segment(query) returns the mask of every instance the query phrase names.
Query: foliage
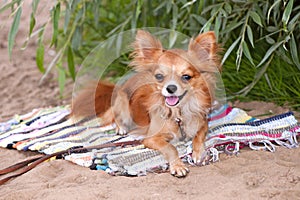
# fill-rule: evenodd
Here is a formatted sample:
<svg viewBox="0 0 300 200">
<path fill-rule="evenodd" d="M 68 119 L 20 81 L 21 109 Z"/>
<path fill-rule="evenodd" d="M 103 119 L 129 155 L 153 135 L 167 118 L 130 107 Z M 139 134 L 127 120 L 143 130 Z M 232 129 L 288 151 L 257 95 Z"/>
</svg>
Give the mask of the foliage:
<svg viewBox="0 0 300 200">
<path fill-rule="evenodd" d="M 299 92 L 288 92 L 300 87 L 299 80 L 296 76 L 300 69 L 299 55 L 300 49 L 299 43 L 300 39 L 300 6 L 298 1 L 290 0 L 227 0 L 223 1 L 215 0 L 211 1 L 205 0 L 198 1 L 194 0 L 168 0 L 164 1 L 136 0 L 116 0 L 112 1 L 104 0 L 57 0 L 51 11 L 51 25 L 53 29 L 51 45 L 56 47 L 58 53 L 48 67 L 44 67 L 43 57 L 44 53 L 44 46 L 47 45 L 43 36 L 46 24 L 39 29 L 35 31 L 35 13 L 39 4 L 40 0 L 32 0 L 32 11 L 29 30 L 29 35 L 39 33 L 37 53 L 37 65 L 41 72 L 47 74 L 55 65 L 59 74 L 60 86 L 62 90 L 66 76 L 76 79 L 76 65 L 80 64 L 85 57 L 99 42 L 108 38 L 114 34 L 125 30 L 143 27 L 162 27 L 172 29 L 191 36 L 210 30 L 214 30 L 224 49 L 223 62 L 225 85 L 232 95 L 253 95 L 259 97 L 258 93 L 267 92 L 274 94 L 270 100 L 284 99 L 296 95 L 299 104 Z M 1 12 L 11 7 L 14 18 L 8 40 L 10 54 L 17 31 L 24 0 L 11 0 L 0 7 Z M 277 77 L 278 73 L 284 73 L 287 77 L 281 74 Z M 243 73 L 248 71 L 252 73 Z"/>
<path fill-rule="evenodd" d="M 230 98 L 238 98 L 244 101 L 254 100 L 267 101 L 271 101 L 275 102 L 280 105 L 288 105 L 295 109 L 299 109 L 300 104 L 300 93 L 298 88 L 300 84 L 300 71 L 293 64 L 289 64 L 284 61 L 279 57 L 274 57 L 273 59 L 272 66 L 267 68 L 265 72 L 262 77 L 249 92 L 247 96 L 236 96 L 236 91 L 239 91 L 248 86 L 253 84 L 253 79 L 256 75 L 257 71 L 256 67 L 251 64 L 249 60 L 242 60 L 241 64 L 243 67 L 238 71 L 234 70 L 236 69 L 235 60 L 234 56 L 229 56 L 225 70 L 223 72 L 223 80 L 226 87 L 227 96 Z M 255 51 L 253 54 L 254 63 L 256 58 L 261 58 L 260 51 Z"/>
</svg>

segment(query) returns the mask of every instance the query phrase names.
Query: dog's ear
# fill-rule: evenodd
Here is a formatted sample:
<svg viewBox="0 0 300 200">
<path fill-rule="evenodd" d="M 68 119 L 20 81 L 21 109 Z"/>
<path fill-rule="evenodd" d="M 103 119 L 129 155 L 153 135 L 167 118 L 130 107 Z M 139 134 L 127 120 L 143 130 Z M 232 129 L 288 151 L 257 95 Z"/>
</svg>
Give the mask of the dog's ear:
<svg viewBox="0 0 300 200">
<path fill-rule="evenodd" d="M 209 56 L 214 56 L 216 54 L 218 46 L 217 48 L 216 38 L 215 35 L 213 31 L 210 31 L 202 34 L 200 34 L 193 40 L 195 41 L 191 41 L 190 46 L 190 48 L 195 48 L 195 44 L 197 46 L 199 46 L 209 54 Z"/>
<path fill-rule="evenodd" d="M 219 50 L 218 44 L 217 44 L 215 35 L 213 31 L 210 31 L 202 34 L 199 34 L 195 39 L 191 39 L 190 44 L 189 42 L 188 52 L 189 54 L 194 56 L 198 58 L 199 60 L 206 61 L 208 60 L 214 63 L 215 67 L 217 67 L 219 71 L 220 69 L 219 59 L 217 54 Z"/>
<path fill-rule="evenodd" d="M 132 46 L 133 46 L 134 50 L 132 54 L 130 55 L 134 58 L 130 65 L 134 67 L 135 70 L 140 71 L 148 70 L 146 65 L 150 65 L 156 62 L 159 57 L 162 53 L 163 52 L 163 48 L 161 42 L 150 34 L 151 33 L 142 30 L 138 30 L 136 36 L 135 40 Z"/>
</svg>

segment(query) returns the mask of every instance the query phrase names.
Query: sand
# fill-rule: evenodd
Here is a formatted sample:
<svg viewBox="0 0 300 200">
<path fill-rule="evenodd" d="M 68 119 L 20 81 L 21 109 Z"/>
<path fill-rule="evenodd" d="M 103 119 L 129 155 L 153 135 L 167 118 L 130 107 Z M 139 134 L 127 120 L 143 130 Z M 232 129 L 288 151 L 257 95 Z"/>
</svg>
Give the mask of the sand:
<svg viewBox="0 0 300 200">
<path fill-rule="evenodd" d="M 100 171 L 94 171 L 76 165 L 64 160 L 59 160 L 43 163 L 29 172 L 0 186 L 0 200 L 20 199 L 24 200 L 31 199 L 123 199 L 300 199 L 300 148 L 294 149 L 288 149 L 279 146 L 275 153 L 242 149 L 238 156 L 231 156 L 221 155 L 219 162 L 203 167 L 191 167 L 189 175 L 185 178 L 180 179 L 173 177 L 168 173 L 158 174 L 149 173 L 146 177 L 116 177 L 108 175 Z M 55 73 L 47 78 L 43 83 L 39 84 L 42 75 L 37 69 L 35 62 L 35 56 L 36 42 L 34 38 L 25 51 L 19 50 L 27 34 L 29 13 L 27 8 L 23 13 L 20 30 L 16 40 L 17 45 L 13 52 L 12 61 L 9 60 L 7 50 L 7 38 L 9 21 L 5 22 L 7 15 L 1 15 L 0 49 L 0 95 L 0 121 L 5 121 L 14 115 L 29 112 L 34 108 L 68 104 L 71 99 L 72 83 L 67 83 L 65 97 L 60 100 Z M 233 106 L 243 108 L 253 117 L 267 113 L 271 115 L 287 112 L 288 108 L 278 107 L 272 103 L 256 102 L 245 103 L 241 102 L 234 102 Z M 0 169 L 11 165 L 33 154 L 32 152 L 21 152 L 0 148 Z M 38 24 L 42 24 L 50 5 L 45 5 Z M 47 49 L 46 61 L 53 59 L 53 53 L 51 49 Z"/>
</svg>

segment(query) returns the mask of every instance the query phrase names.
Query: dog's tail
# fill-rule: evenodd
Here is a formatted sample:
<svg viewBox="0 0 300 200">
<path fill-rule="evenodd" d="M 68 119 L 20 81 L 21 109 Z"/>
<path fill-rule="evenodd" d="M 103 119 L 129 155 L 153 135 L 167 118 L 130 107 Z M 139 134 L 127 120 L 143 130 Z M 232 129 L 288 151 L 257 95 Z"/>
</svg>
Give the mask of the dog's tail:
<svg viewBox="0 0 300 200">
<path fill-rule="evenodd" d="M 97 82 L 92 82 L 86 87 L 81 91 L 80 91 L 78 95 L 73 99 L 71 107 L 71 117 L 95 117 L 93 116 L 102 117 L 105 113 L 107 117 L 114 117 L 108 114 L 111 106 L 112 95 L 115 87 L 113 84 L 101 81 Z M 113 119 L 110 120 L 113 121 Z"/>
</svg>

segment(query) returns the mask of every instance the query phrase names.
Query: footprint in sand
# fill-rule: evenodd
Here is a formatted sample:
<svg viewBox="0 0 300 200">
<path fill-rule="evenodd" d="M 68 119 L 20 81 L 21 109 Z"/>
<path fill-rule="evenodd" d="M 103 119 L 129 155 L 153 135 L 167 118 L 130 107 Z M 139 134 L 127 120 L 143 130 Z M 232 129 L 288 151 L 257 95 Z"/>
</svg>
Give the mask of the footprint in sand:
<svg viewBox="0 0 300 200">
<path fill-rule="evenodd" d="M 266 175 L 259 173 L 246 173 L 242 176 L 245 183 L 248 188 L 256 188 L 260 186 L 266 179 Z"/>
<path fill-rule="evenodd" d="M 275 163 L 281 166 L 288 167 L 295 167 L 300 165 L 300 163 L 299 159 L 300 155 L 299 151 L 296 151 L 293 149 L 285 150 L 287 149 L 281 149 L 277 152 L 277 156 L 275 158 Z M 294 156 L 290 156 L 291 154 L 291 152 L 289 151 L 295 151 L 295 153 L 296 154 L 292 154 Z M 299 160 L 298 161 L 298 162 L 295 161 Z M 290 152 L 287 152 L 288 151 Z"/>
</svg>

